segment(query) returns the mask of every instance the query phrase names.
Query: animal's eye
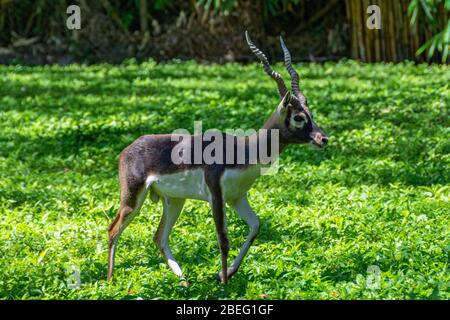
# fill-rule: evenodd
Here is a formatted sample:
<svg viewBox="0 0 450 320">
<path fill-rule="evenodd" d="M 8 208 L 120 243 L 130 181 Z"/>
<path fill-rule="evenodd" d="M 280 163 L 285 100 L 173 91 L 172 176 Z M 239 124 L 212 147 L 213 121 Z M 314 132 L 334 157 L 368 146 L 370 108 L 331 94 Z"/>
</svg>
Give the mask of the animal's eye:
<svg viewBox="0 0 450 320">
<path fill-rule="evenodd" d="M 305 120 L 303 116 L 299 114 L 298 114 L 293 117 L 294 121 L 299 122 L 303 121 Z"/>
</svg>

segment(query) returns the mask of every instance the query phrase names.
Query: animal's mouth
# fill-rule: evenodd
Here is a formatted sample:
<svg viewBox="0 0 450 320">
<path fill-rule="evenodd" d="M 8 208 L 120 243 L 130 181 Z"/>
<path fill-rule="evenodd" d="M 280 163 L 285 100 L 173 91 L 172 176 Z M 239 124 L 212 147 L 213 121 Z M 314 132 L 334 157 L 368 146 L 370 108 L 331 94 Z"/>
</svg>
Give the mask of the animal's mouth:
<svg viewBox="0 0 450 320">
<path fill-rule="evenodd" d="M 316 148 L 322 149 L 327 145 L 327 141 L 329 140 L 323 140 L 320 142 L 314 141 L 316 140 L 312 140 L 308 143 L 311 145 Z"/>
<path fill-rule="evenodd" d="M 327 145 L 328 141 L 328 137 L 324 134 L 320 132 L 313 132 L 310 136 L 310 143 L 315 146 L 321 148 L 325 147 Z"/>
</svg>

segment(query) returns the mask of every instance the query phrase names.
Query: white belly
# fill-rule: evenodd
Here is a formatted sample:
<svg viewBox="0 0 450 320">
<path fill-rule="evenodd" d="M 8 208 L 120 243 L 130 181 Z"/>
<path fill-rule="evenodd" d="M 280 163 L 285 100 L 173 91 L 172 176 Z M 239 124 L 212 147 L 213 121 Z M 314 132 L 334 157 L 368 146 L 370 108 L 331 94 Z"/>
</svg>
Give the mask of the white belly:
<svg viewBox="0 0 450 320">
<path fill-rule="evenodd" d="M 172 174 L 162 175 L 150 175 L 146 182 L 147 188 L 151 187 L 160 197 L 167 197 L 193 199 L 207 201 L 211 201 L 211 194 L 205 181 L 204 172 L 201 168 L 196 170 L 186 171 Z M 220 183 L 223 197 L 225 201 L 240 199 L 248 191 L 255 180 L 260 174 L 260 169 L 257 164 L 245 169 L 226 169 L 221 178 Z"/>
<path fill-rule="evenodd" d="M 165 196 L 169 197 L 178 198 L 196 199 L 200 200 L 209 201 L 210 193 L 205 181 L 203 170 L 197 168 L 196 170 L 186 171 L 173 174 L 161 175 L 150 175 L 147 179 L 147 187 L 151 187 L 157 194 L 163 197 Z"/>
</svg>

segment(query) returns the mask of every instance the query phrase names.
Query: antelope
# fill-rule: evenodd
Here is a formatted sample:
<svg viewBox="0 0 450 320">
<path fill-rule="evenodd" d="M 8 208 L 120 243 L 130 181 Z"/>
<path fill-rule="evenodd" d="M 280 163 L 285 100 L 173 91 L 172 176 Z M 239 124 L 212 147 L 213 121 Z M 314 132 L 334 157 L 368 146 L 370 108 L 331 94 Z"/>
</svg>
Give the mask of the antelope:
<svg viewBox="0 0 450 320">
<path fill-rule="evenodd" d="M 207 163 L 202 160 L 198 163 L 174 163 L 172 156 L 175 149 L 179 152 L 195 156 L 193 147 L 199 135 L 183 135 L 181 141 L 173 138 L 171 134 L 158 134 L 141 136 L 123 150 L 119 156 L 120 206 L 116 216 L 108 228 L 109 236 L 109 249 L 107 281 L 112 279 L 116 246 L 120 235 L 139 212 L 145 198 L 148 193 L 152 201 L 162 200 L 163 206 L 162 217 L 153 239 L 173 272 L 183 280 L 183 273 L 172 252 L 169 243 L 169 235 L 181 212 L 186 199 L 195 199 L 209 202 L 214 220 L 221 257 L 221 270 L 217 276 L 219 281 L 225 284 L 237 271 L 259 231 L 260 222 L 250 205 L 246 194 L 261 173 L 260 169 L 262 165 L 258 159 L 251 159 L 248 151 L 252 147 L 259 149 L 269 144 L 269 151 L 277 151 L 275 157 L 290 144 L 309 144 L 321 148 L 327 144 L 328 136 L 315 124 L 306 99 L 299 86 L 299 76 L 292 66 L 290 53 L 281 36 L 280 42 L 284 55 L 284 64 L 291 78 L 292 95 L 288 90 L 281 75 L 272 69 L 264 53 L 257 48 L 246 30 L 245 35 L 247 43 L 252 52 L 261 62 L 264 70 L 276 83 L 280 100 L 279 104 L 262 128 L 268 132 L 276 132 L 278 150 L 272 146 L 271 135 L 261 135 L 259 131 L 252 136 L 245 137 L 246 146 L 243 152 L 236 155 L 238 138 L 224 133 L 222 138 L 231 138 L 232 143 L 222 148 L 224 157 L 232 153 L 232 160 L 241 155 L 244 159 L 242 163 L 224 162 Z M 227 233 L 226 212 L 226 205 L 234 209 L 249 227 L 248 235 L 237 256 L 228 268 L 229 241 Z M 211 142 L 201 140 L 201 151 L 205 150 Z"/>
</svg>

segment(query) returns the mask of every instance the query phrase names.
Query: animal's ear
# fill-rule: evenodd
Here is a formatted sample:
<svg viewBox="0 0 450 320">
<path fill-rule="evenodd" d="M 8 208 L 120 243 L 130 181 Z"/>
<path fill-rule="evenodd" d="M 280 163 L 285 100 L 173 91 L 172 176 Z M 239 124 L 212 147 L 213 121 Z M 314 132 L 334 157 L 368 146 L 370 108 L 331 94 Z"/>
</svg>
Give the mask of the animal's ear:
<svg viewBox="0 0 450 320">
<path fill-rule="evenodd" d="M 288 108 L 291 104 L 291 101 L 292 97 L 290 92 L 288 91 L 282 99 L 277 109 L 278 114 L 282 117 L 284 118 L 286 116 Z"/>
</svg>

